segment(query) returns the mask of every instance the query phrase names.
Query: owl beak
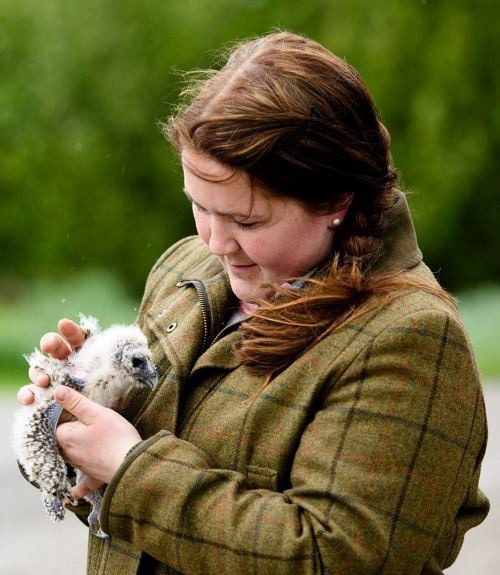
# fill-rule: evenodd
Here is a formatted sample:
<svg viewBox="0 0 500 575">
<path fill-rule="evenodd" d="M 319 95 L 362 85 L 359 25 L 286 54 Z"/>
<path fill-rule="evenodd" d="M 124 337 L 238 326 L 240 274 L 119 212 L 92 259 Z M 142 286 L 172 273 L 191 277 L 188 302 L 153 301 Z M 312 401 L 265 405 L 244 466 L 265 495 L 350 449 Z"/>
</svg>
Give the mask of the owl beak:
<svg viewBox="0 0 500 575">
<path fill-rule="evenodd" d="M 158 377 L 156 369 L 151 365 L 150 367 L 143 370 L 141 374 L 140 382 L 150 389 L 153 389 L 156 385 L 158 381 Z"/>
<path fill-rule="evenodd" d="M 158 379 L 157 375 L 155 372 L 154 375 L 151 376 L 147 379 L 145 381 L 146 386 L 152 389 L 156 386 Z"/>
</svg>

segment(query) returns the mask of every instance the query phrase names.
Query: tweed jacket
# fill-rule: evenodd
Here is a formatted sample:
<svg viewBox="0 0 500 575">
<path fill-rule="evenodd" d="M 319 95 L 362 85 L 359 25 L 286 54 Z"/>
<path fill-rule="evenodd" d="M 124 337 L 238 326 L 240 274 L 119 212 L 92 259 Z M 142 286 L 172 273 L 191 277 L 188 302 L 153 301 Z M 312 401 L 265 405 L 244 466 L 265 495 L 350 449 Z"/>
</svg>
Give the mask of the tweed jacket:
<svg viewBox="0 0 500 575">
<path fill-rule="evenodd" d="M 385 306 L 351 322 L 305 352 L 267 385 L 242 367 L 232 348 L 239 337 L 238 325 L 224 328 L 223 323 L 235 303 L 225 270 L 197 237 L 188 237 L 171 247 L 157 262 L 148 278 L 138 322 L 148 338 L 161 376 L 159 386 L 148 395 L 137 393 L 130 398 L 126 413 L 144 439 L 130 451 L 105 491 L 100 524 L 110 536 L 106 541 L 90 535 L 88 573 L 92 575 L 173 574 L 226 575 L 249 574 L 439 574 L 456 559 L 466 531 L 481 522 L 488 512 L 488 501 L 477 487 L 486 441 L 486 422 L 482 391 L 470 344 L 459 320 L 448 304 L 419 289 L 408 289 Z M 386 237 L 380 269 L 412 269 L 415 274 L 432 278 L 420 255 L 405 198 L 401 197 L 394 209 L 393 224 Z"/>
</svg>

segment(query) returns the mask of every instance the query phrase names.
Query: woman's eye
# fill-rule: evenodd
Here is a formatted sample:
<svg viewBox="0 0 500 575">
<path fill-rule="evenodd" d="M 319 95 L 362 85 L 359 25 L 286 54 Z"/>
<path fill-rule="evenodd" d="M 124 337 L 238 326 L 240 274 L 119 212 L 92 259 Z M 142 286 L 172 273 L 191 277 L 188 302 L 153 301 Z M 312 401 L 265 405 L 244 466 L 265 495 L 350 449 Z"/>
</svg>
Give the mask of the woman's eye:
<svg viewBox="0 0 500 575">
<path fill-rule="evenodd" d="M 235 220 L 236 225 L 241 229 L 249 229 L 255 226 L 256 226 L 257 222 L 249 222 L 237 221 Z"/>
</svg>

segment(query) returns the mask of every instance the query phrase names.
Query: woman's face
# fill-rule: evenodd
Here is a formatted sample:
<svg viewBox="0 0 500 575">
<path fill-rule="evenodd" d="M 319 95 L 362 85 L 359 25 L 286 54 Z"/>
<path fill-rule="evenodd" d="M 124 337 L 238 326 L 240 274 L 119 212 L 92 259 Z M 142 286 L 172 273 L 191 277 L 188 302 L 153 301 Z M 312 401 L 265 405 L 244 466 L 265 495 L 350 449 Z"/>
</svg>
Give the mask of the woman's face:
<svg viewBox="0 0 500 575">
<path fill-rule="evenodd" d="M 327 258 L 331 250 L 333 239 L 332 220 L 333 214 L 312 215 L 296 200 L 274 197 L 257 188 L 252 189 L 248 175 L 243 172 L 233 173 L 232 169 L 208 157 L 189 150 L 183 150 L 182 157 L 185 192 L 192 204 L 198 234 L 213 254 L 217 256 L 228 273 L 232 290 L 241 301 L 250 302 L 267 294 L 270 289 L 269 284 L 281 284 L 291 278 L 302 275 Z"/>
</svg>

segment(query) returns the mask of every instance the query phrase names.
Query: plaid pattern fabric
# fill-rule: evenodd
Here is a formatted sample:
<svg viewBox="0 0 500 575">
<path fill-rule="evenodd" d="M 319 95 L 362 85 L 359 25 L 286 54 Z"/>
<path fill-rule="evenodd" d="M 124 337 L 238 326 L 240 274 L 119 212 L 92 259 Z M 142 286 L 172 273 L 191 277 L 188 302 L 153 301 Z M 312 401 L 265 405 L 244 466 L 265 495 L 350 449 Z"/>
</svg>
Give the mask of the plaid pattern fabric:
<svg viewBox="0 0 500 575">
<path fill-rule="evenodd" d="M 265 387 L 261 377 L 249 375 L 231 350 L 239 335 L 235 329 L 199 355 L 204 324 L 201 303 L 193 286 L 178 282 L 188 279 L 201 279 L 209 297 L 212 340 L 233 302 L 226 274 L 198 238 L 186 238 L 167 251 L 149 275 L 139 321 L 150 341 L 162 376 L 159 386 L 148 396 L 131 396 L 127 414 L 145 440 L 132 449 L 105 492 L 101 522 L 110 539 L 90 538 L 88 574 L 280 574 L 301 573 L 370 574 L 437 574 L 454 561 L 467 530 L 481 522 L 487 514 L 488 502 L 477 486 L 486 442 L 486 419 L 481 388 L 470 344 L 459 321 L 443 302 L 419 290 L 409 290 L 384 307 L 351 323 L 310 349 Z M 413 267 L 416 273 L 430 275 L 420 258 L 408 218 L 395 231 L 387 251 L 394 266 Z"/>
</svg>

